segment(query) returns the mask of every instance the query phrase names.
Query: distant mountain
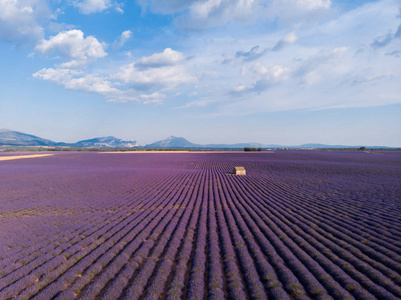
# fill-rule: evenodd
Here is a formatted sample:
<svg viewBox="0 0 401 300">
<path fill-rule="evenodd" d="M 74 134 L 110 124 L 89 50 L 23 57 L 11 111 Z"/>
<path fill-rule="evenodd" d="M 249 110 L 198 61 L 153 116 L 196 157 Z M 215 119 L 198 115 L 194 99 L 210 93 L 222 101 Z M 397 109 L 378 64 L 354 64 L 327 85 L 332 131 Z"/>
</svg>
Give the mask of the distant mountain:
<svg viewBox="0 0 401 300">
<path fill-rule="evenodd" d="M 304 144 L 297 146 L 293 146 L 295 147 L 304 149 L 305 148 L 317 148 L 315 149 L 324 148 L 330 147 L 337 148 L 343 148 L 347 146 L 339 146 L 341 145 L 334 146 L 330 146 L 323 144 L 314 143 L 310 143 L 308 144 Z"/>
<path fill-rule="evenodd" d="M 37 146 L 63 147 L 80 148 L 132 148 L 140 146 L 137 141 L 133 140 L 120 139 L 112 136 L 95 138 L 93 139 L 83 140 L 76 143 L 65 143 L 61 142 L 59 143 L 32 135 L 10 130 L 6 129 L 0 129 L 0 146 L 22 146 L 26 147 Z"/>
<path fill-rule="evenodd" d="M 50 140 L 46 139 L 45 139 L 32 135 L 19 132 L 6 129 L 1 129 L 0 132 L 0 146 L 6 145 L 11 146 L 53 146 L 58 144 Z"/>
<path fill-rule="evenodd" d="M 59 142 L 59 143 L 32 135 L 6 129 L 0 129 L 0 146 L 27 147 L 35 147 L 39 146 L 71 148 L 110 148 L 114 149 L 123 148 L 130 148 L 141 147 L 138 142 L 134 140 L 120 139 L 112 136 L 104 137 L 100 137 L 84 140 L 74 143 L 67 143 Z M 313 149 L 358 148 L 361 146 L 330 145 L 311 143 L 295 146 L 286 146 L 274 144 L 247 143 L 225 144 L 195 144 L 182 137 L 169 136 L 167 139 L 155 142 L 142 147 L 149 148 L 193 149 L 242 149 L 246 147 L 254 148 L 273 149 Z M 369 149 L 390 149 L 393 147 L 379 146 L 365 146 Z"/>
<path fill-rule="evenodd" d="M 248 143 L 224 144 L 196 144 L 189 141 L 182 137 L 177 137 L 171 136 L 166 139 L 144 146 L 147 148 L 185 148 L 208 149 L 242 149 L 246 147 L 254 148 L 273 149 L 314 149 L 345 148 L 358 148 L 362 146 L 329 145 L 314 143 L 303 144 L 301 145 L 289 146 L 274 144 Z M 378 148 L 382 149 L 391 148 L 384 146 L 367 146 L 367 148 L 374 149 Z"/>
<path fill-rule="evenodd" d="M 101 137 L 85 140 L 83 140 L 73 144 L 68 144 L 73 147 L 86 148 L 132 148 L 137 147 L 139 146 L 138 142 L 134 140 L 121 139 L 111 136 L 107 136 L 109 137 Z"/>
<path fill-rule="evenodd" d="M 180 137 L 171 136 L 167 138 L 167 139 L 155 142 L 151 144 L 146 145 L 145 147 L 150 148 L 197 148 L 201 146 L 190 142 L 184 138 Z"/>
<path fill-rule="evenodd" d="M 238 149 L 248 147 L 256 147 L 254 148 L 262 147 L 266 148 L 268 146 L 274 146 L 281 147 L 278 145 L 266 145 L 258 143 L 248 143 L 226 144 L 197 144 L 193 143 L 182 137 L 169 136 L 167 139 L 155 142 L 156 143 L 149 144 L 144 147 L 149 148 L 186 148 L 219 149 Z"/>
</svg>

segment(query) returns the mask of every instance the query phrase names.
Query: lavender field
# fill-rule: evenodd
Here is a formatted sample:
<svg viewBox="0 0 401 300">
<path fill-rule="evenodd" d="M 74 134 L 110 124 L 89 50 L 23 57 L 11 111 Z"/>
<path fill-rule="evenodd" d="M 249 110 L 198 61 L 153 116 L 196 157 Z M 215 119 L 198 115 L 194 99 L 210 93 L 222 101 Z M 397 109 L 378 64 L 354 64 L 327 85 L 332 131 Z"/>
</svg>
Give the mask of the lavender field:
<svg viewBox="0 0 401 300">
<path fill-rule="evenodd" d="M 401 299 L 401 153 L 283 151 L 272 153 L 89 153 L 81 152 L 57 153 L 53 156 L 0 161 L 0 299 L 268 299 Z M 234 166 L 245 166 L 247 176 L 229 175 Z"/>
</svg>

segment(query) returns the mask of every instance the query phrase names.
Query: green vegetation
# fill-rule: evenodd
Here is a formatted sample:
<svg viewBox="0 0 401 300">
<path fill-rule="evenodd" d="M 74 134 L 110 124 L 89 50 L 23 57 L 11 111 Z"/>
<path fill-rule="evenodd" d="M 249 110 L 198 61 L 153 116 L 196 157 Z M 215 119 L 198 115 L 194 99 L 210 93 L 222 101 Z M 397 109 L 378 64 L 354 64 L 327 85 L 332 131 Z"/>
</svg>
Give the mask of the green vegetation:
<svg viewBox="0 0 401 300">
<path fill-rule="evenodd" d="M 259 147 L 260 148 L 257 148 L 246 147 L 245 146 L 244 151 L 259 151 L 259 152 L 263 150 Z"/>
</svg>

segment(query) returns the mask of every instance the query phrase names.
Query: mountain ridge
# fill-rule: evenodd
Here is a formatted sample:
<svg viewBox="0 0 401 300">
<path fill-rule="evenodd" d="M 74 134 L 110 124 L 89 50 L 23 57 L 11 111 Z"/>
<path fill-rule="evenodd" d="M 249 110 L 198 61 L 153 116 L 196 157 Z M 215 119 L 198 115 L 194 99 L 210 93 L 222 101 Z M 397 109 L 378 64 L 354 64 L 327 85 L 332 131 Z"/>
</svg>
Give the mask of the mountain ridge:
<svg viewBox="0 0 401 300">
<path fill-rule="evenodd" d="M 274 149 L 278 148 L 283 149 L 301 149 L 350 148 L 358 148 L 362 146 L 330 145 L 315 143 L 308 143 L 299 145 L 291 146 L 280 145 L 276 144 L 248 143 L 222 144 L 199 144 L 193 143 L 182 137 L 170 136 L 166 139 L 142 146 L 135 139 L 121 139 L 113 136 L 99 137 L 83 140 L 73 143 L 56 142 L 33 135 L 7 129 L 0 129 L 0 146 L 28 147 L 37 146 L 46 147 L 77 148 L 92 148 L 113 149 L 122 148 L 130 149 L 135 148 L 160 149 L 164 148 L 179 149 L 239 149 L 247 147 L 255 148 Z M 364 146 L 367 148 L 376 149 L 374 148 L 390 149 L 394 149 L 398 147 L 378 146 Z"/>
<path fill-rule="evenodd" d="M 86 148 L 90 147 L 101 148 L 130 148 L 139 147 L 139 143 L 138 142 L 134 140 L 120 139 L 113 136 L 109 136 L 105 137 L 99 137 L 91 139 L 84 140 L 78 141 L 79 142 L 73 144 L 75 148 L 76 147 L 81 147 Z"/>
<path fill-rule="evenodd" d="M 16 131 L 5 129 L 0 129 L 0 146 L 23 146 L 27 147 L 32 146 L 41 146 L 60 147 L 83 148 L 130 148 L 139 147 L 139 143 L 134 140 L 120 139 L 112 136 L 102 137 L 93 138 L 93 139 L 82 140 L 75 143 L 55 142 L 50 140 L 41 138 L 37 136 Z"/>
<path fill-rule="evenodd" d="M 154 143 L 145 145 L 146 148 L 193 148 L 199 146 L 198 144 L 195 144 L 191 142 L 182 137 L 179 137 L 171 136 L 167 138 L 166 139 L 155 142 Z"/>
<path fill-rule="evenodd" d="M 57 143 L 50 140 L 41 138 L 37 136 L 16 131 L 14 131 L 6 129 L 0 129 L 0 146 L 8 145 L 9 146 L 55 146 Z"/>
</svg>

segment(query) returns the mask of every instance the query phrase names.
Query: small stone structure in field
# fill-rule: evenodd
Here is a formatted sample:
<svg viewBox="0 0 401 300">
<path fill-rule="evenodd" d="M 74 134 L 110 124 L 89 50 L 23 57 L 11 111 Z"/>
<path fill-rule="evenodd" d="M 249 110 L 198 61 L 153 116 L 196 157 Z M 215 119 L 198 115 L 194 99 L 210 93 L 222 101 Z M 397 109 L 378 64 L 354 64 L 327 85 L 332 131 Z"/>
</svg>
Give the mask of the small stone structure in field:
<svg viewBox="0 0 401 300">
<path fill-rule="evenodd" d="M 237 175 L 241 175 L 245 176 L 246 175 L 246 171 L 244 167 L 240 166 L 241 167 L 235 167 L 233 171 L 233 174 Z"/>
</svg>

